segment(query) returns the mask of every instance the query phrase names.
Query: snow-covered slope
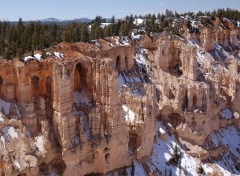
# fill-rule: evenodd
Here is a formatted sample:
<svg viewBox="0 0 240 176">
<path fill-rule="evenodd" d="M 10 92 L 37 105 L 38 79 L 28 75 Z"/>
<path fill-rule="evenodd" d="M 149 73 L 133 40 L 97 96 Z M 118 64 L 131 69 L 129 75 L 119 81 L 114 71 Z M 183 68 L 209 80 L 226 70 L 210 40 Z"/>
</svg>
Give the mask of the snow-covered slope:
<svg viewBox="0 0 240 176">
<path fill-rule="evenodd" d="M 133 160 L 133 166 L 125 169 L 125 174 L 131 176 L 132 170 L 133 168 L 135 176 L 147 176 L 151 174 L 154 175 L 172 175 L 177 176 L 182 175 L 193 176 L 197 176 L 201 173 L 204 175 L 222 175 L 227 176 L 236 175 L 240 175 L 240 171 L 238 169 L 240 161 L 240 135 L 239 131 L 236 127 L 232 126 L 222 129 L 215 133 L 212 133 L 209 137 L 211 147 L 225 146 L 229 150 L 220 156 L 216 158 L 210 158 L 206 161 L 202 161 L 189 155 L 184 147 L 174 135 L 169 135 L 168 132 L 171 127 L 171 124 L 167 124 L 165 127 L 162 122 L 158 122 L 156 127 L 157 133 L 156 143 L 154 144 L 151 156 L 148 160 L 142 161 Z M 176 149 L 179 156 L 178 162 L 174 163 L 171 160 L 175 154 Z M 109 175 L 119 176 L 118 171 L 110 174 Z M 204 147 L 210 147 L 209 145 Z"/>
</svg>

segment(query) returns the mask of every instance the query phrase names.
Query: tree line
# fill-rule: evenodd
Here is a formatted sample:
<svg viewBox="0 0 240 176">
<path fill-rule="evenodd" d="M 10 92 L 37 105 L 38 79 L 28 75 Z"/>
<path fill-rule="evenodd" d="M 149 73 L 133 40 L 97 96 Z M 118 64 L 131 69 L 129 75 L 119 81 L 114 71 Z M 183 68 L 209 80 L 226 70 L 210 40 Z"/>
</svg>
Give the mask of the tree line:
<svg viewBox="0 0 240 176">
<path fill-rule="evenodd" d="M 102 23 L 107 21 L 98 15 L 91 23 L 84 23 L 72 22 L 65 24 L 56 24 L 52 23 L 48 24 L 44 24 L 40 22 L 35 21 L 24 23 L 21 17 L 16 24 L 6 21 L 0 21 L 0 57 L 7 59 L 16 57 L 21 58 L 26 53 L 33 53 L 34 50 L 44 50 L 44 49 L 61 42 L 88 42 L 91 40 L 113 36 L 131 36 L 133 29 L 142 29 L 143 34 L 148 34 L 156 32 L 171 31 L 177 33 L 171 24 L 175 18 L 178 18 L 183 15 L 188 15 L 192 17 L 203 16 L 209 16 L 213 21 L 215 17 L 221 18 L 225 17 L 236 21 L 240 21 L 240 13 L 238 10 L 230 9 L 220 9 L 209 12 L 202 12 L 200 11 L 196 14 L 191 12 L 180 14 L 167 9 L 165 13 L 154 15 L 156 14 L 148 14 L 144 16 L 132 16 L 134 15 L 127 16 L 123 19 L 116 20 L 114 16 L 111 19 L 109 24 L 102 26 Z M 145 23 L 136 25 L 133 23 L 136 18 L 143 18 Z"/>
</svg>

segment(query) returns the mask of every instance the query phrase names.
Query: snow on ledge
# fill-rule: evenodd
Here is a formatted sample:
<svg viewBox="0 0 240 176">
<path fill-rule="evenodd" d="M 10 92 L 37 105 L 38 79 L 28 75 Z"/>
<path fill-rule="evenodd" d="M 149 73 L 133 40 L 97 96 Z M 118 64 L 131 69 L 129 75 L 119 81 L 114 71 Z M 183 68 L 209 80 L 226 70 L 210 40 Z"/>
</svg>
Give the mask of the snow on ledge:
<svg viewBox="0 0 240 176">
<path fill-rule="evenodd" d="M 0 122 L 3 122 L 4 120 L 3 116 L 2 118 L 2 113 L 0 113 Z"/>
<path fill-rule="evenodd" d="M 166 134 L 165 128 L 164 130 L 161 126 L 159 129 L 159 133 L 162 134 Z"/>
<path fill-rule="evenodd" d="M 130 108 L 125 105 L 122 105 L 122 107 L 125 113 L 125 115 L 124 115 L 127 122 L 133 123 L 133 122 L 135 118 L 135 114 L 132 110 L 128 109 Z"/>
<path fill-rule="evenodd" d="M 15 128 L 11 126 L 10 128 L 9 126 L 8 133 L 13 139 L 15 138 L 18 139 L 18 134 L 15 130 Z"/>
<path fill-rule="evenodd" d="M 227 119 L 231 119 L 233 116 L 232 111 L 228 108 L 225 109 L 220 112 L 222 118 Z"/>
<path fill-rule="evenodd" d="M 21 168 L 21 167 L 18 161 L 16 160 L 14 160 L 14 163 L 13 163 L 16 169 L 20 170 Z"/>
<path fill-rule="evenodd" d="M 28 56 L 24 57 L 24 62 L 26 62 L 30 60 L 34 60 L 39 61 L 41 60 L 42 56 L 41 54 L 36 54 L 33 56 Z"/>
<path fill-rule="evenodd" d="M 55 50 L 54 55 L 59 59 L 63 59 L 64 58 L 64 54 L 63 54 L 59 52 L 56 52 Z"/>
<path fill-rule="evenodd" d="M 137 40 L 140 39 L 141 35 L 135 35 L 132 31 L 131 36 L 131 37 L 133 40 Z"/>
<path fill-rule="evenodd" d="M 133 24 L 138 26 L 139 25 L 143 24 L 144 22 L 144 20 L 140 18 L 138 18 L 134 20 L 133 23 Z"/>
<path fill-rule="evenodd" d="M 7 142 L 8 136 L 11 136 L 13 140 L 14 138 L 18 139 L 18 133 L 16 132 L 14 127 L 10 126 L 2 128 L 1 132 L 2 131 L 1 141 L 2 140 L 4 144 L 6 140 Z"/>
<path fill-rule="evenodd" d="M 44 152 L 44 143 L 43 136 L 39 136 L 35 137 L 36 142 L 35 143 L 35 144 L 39 151 L 43 154 Z"/>
<path fill-rule="evenodd" d="M 4 137 L 5 136 L 1 136 L 1 140 L 3 144 L 4 148 L 6 148 L 6 141 Z"/>
</svg>

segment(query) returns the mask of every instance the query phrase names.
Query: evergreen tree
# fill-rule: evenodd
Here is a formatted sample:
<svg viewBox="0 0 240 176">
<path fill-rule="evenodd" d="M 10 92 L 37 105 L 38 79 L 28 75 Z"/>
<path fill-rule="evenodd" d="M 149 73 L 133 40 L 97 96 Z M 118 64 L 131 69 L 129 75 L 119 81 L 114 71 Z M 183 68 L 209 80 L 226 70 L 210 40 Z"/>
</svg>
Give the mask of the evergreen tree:
<svg viewBox="0 0 240 176">
<path fill-rule="evenodd" d="M 83 24 L 81 27 L 81 32 L 80 41 L 85 42 L 87 42 L 89 39 L 89 33 L 87 24 Z"/>
<path fill-rule="evenodd" d="M 17 56 L 18 58 L 22 58 L 22 57 L 24 53 L 23 49 L 22 48 L 18 48 L 17 51 Z"/>
<path fill-rule="evenodd" d="M 111 21 L 111 23 L 115 23 L 115 16 L 112 16 L 110 23 Z"/>
<path fill-rule="evenodd" d="M 10 51 L 8 47 L 6 47 L 4 53 L 3 52 L 3 57 L 6 59 L 10 59 Z"/>
</svg>

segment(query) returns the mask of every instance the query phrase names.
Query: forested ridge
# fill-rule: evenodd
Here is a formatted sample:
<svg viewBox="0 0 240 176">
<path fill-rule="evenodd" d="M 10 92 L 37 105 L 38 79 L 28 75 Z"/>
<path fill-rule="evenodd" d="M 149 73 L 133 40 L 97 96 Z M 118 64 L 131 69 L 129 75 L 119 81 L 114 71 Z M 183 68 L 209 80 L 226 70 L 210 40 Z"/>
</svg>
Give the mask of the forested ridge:
<svg viewBox="0 0 240 176">
<path fill-rule="evenodd" d="M 18 22 L 13 24 L 13 23 L 6 21 L 0 21 L 0 58 L 10 59 L 15 57 L 19 58 L 23 57 L 25 53 L 33 53 L 34 50 L 42 50 L 60 42 L 88 42 L 91 40 L 112 36 L 131 36 L 132 29 L 143 29 L 138 31 L 148 35 L 151 32 L 156 32 L 171 31 L 176 34 L 181 35 L 179 32 L 172 28 L 172 23 L 174 19 L 187 14 L 193 18 L 197 18 L 199 16 L 206 16 L 213 20 L 216 18 L 227 18 L 235 22 L 240 21 L 240 13 L 238 10 L 228 9 L 219 9 L 211 12 L 202 12 L 194 13 L 190 12 L 182 14 L 168 10 L 164 13 L 155 15 L 156 14 L 150 14 L 143 16 L 132 16 L 134 15 L 127 16 L 123 19 L 116 20 L 114 15 L 108 24 L 109 25 L 102 25 L 106 20 L 99 16 L 97 17 L 89 23 L 70 22 L 66 24 L 61 24 L 53 23 L 45 24 L 37 21 L 25 22 L 20 18 Z M 133 23 L 136 18 L 144 19 L 144 23 L 140 25 L 137 25 Z"/>
</svg>

